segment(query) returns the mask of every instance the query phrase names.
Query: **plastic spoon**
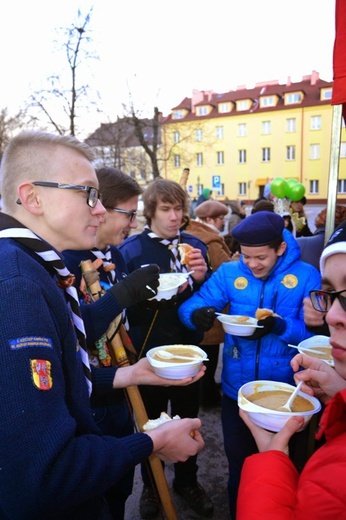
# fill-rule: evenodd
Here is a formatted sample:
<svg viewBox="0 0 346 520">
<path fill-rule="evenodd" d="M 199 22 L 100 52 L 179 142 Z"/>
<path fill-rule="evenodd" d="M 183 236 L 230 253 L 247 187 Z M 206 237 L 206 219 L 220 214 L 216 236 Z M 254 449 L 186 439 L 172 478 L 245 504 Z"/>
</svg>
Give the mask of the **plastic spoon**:
<svg viewBox="0 0 346 520">
<path fill-rule="evenodd" d="M 304 353 L 308 354 L 309 352 L 313 354 L 320 354 L 323 352 L 321 351 L 315 350 L 311 348 L 308 347 L 304 348 L 296 346 L 297 345 L 288 344 L 289 347 L 299 349 L 303 351 Z M 321 346 L 323 346 L 322 344 Z"/>
<path fill-rule="evenodd" d="M 297 395 L 303 383 L 301 380 L 295 389 L 292 393 L 287 402 L 282 406 L 278 408 L 278 411 L 283 411 L 292 412 L 292 408 L 291 407 L 292 403 Z"/>
<path fill-rule="evenodd" d="M 190 361 L 201 360 L 203 359 L 199 356 L 189 356 L 191 357 L 185 356 L 177 355 L 167 351 L 163 350 L 158 350 L 156 353 L 158 357 L 162 357 L 161 358 L 166 360 L 173 359 L 181 359 L 186 361 Z M 207 358 L 202 360 L 205 361 L 209 359 Z"/>
</svg>

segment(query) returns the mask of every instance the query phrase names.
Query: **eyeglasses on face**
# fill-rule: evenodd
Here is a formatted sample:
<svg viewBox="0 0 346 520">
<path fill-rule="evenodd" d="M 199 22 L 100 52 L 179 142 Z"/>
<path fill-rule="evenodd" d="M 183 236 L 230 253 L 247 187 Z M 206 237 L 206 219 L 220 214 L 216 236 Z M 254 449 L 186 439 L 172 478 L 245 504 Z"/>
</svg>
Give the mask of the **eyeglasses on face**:
<svg viewBox="0 0 346 520">
<path fill-rule="evenodd" d="M 86 201 L 88 206 L 92 208 L 96 207 L 97 201 L 103 199 L 98 189 L 94 187 L 64 183 L 60 183 L 41 181 L 35 181 L 31 183 L 36 186 L 56 188 L 63 189 L 68 189 L 87 192 L 87 197 Z M 17 204 L 21 204 L 21 202 L 18 198 Z"/>
<path fill-rule="evenodd" d="M 127 210 L 120 208 L 106 208 L 116 212 L 126 214 L 129 219 L 129 220 L 131 223 L 135 220 L 137 215 L 137 211 L 135 210 Z"/>
<path fill-rule="evenodd" d="M 318 290 L 310 291 L 309 295 L 314 309 L 320 312 L 328 312 L 336 298 L 338 300 L 343 310 L 346 312 L 346 289 L 341 291 L 326 291 Z"/>
</svg>

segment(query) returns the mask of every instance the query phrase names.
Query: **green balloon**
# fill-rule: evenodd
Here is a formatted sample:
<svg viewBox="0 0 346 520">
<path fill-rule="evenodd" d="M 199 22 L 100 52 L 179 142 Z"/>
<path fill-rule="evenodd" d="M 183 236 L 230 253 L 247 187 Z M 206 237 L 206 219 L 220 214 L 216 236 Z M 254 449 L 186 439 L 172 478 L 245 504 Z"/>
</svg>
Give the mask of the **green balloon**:
<svg viewBox="0 0 346 520">
<path fill-rule="evenodd" d="M 295 179 L 288 179 L 286 182 L 286 191 L 285 196 L 289 198 L 289 193 L 291 186 L 293 186 L 299 184 L 297 180 Z"/>
<path fill-rule="evenodd" d="M 280 177 L 276 177 L 271 183 L 270 189 L 272 194 L 277 197 L 279 198 L 283 198 L 285 197 L 286 185 L 286 180 Z"/>
<path fill-rule="evenodd" d="M 301 200 L 304 196 L 305 192 L 305 187 L 300 183 L 298 183 L 294 185 L 290 185 L 288 197 L 289 198 L 294 202 Z"/>
</svg>

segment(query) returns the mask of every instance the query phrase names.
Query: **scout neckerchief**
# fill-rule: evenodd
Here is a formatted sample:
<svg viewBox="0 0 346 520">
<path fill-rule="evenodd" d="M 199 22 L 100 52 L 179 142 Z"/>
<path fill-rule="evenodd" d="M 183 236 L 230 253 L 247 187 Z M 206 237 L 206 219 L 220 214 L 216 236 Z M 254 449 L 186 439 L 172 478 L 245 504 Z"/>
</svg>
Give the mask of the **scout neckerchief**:
<svg viewBox="0 0 346 520">
<path fill-rule="evenodd" d="M 159 237 L 156 233 L 152 231 L 147 224 L 144 229 L 148 236 L 152 240 L 160 243 L 165 246 L 169 250 L 170 254 L 170 266 L 171 272 L 187 272 L 186 267 L 181 265 L 179 252 L 178 247 L 180 240 L 180 232 L 176 237 L 169 239 Z"/>
<path fill-rule="evenodd" d="M 144 232 L 146 232 L 149 238 L 155 241 L 160 243 L 166 247 L 167 247 L 170 253 L 170 266 L 171 272 L 181 272 L 185 273 L 188 272 L 186 266 L 181 264 L 181 260 L 178 245 L 180 241 L 180 234 L 179 230 L 177 236 L 171 239 L 162 238 L 152 231 L 147 224 L 144 228 Z M 188 281 L 191 288 L 193 287 L 193 281 L 191 277 L 188 277 Z"/>
<path fill-rule="evenodd" d="M 73 284 L 75 278 L 67 269 L 58 253 L 46 242 L 14 218 L 4 213 L 0 213 L 0 238 L 12 238 L 38 255 L 47 265 L 53 268 L 58 279 L 57 283 L 64 291 L 65 298 L 73 321 L 80 349 L 79 350 L 83 366 L 84 373 L 90 396 L 92 388 L 90 366 L 86 348 L 85 329 L 80 310 L 77 291 Z"/>
</svg>

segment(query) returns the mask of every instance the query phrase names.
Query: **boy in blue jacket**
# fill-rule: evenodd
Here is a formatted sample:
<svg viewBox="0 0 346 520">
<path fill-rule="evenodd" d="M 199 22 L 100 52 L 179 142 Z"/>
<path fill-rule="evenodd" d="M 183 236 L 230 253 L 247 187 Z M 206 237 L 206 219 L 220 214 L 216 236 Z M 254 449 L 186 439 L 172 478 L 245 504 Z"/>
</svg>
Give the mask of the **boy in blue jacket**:
<svg viewBox="0 0 346 520">
<path fill-rule="evenodd" d="M 252 336 L 246 337 L 225 334 L 223 354 L 222 383 L 223 398 L 222 407 L 222 420 L 225 449 L 229 464 L 229 479 L 228 486 L 231 515 L 234 519 L 236 515 L 236 501 L 241 469 L 244 461 L 247 456 L 258 451 L 253 438 L 238 415 L 237 394 L 240 387 L 247 382 L 254 380 L 271 380 L 293 383 L 293 372 L 289 362 L 296 352 L 288 344 L 296 344 L 312 335 L 304 325 L 303 308 L 303 299 L 309 295 L 309 291 L 320 286 L 320 274 L 314 267 L 301 261 L 299 247 L 292 234 L 284 229 L 284 219 L 279 215 L 271 212 L 263 211 L 247 217 L 233 229 L 233 236 L 240 243 L 242 255 L 239 261 L 227 263 L 221 266 L 201 288 L 201 289 L 179 308 L 179 316 L 183 323 L 192 329 L 208 330 L 215 319 L 215 311 L 221 311 L 226 305 L 230 306 L 229 314 L 255 317 L 257 308 L 267 308 L 277 314 L 258 322 L 264 328 L 258 328 Z"/>
</svg>

